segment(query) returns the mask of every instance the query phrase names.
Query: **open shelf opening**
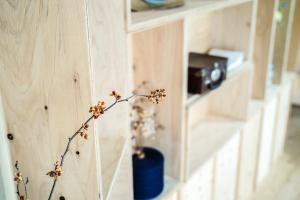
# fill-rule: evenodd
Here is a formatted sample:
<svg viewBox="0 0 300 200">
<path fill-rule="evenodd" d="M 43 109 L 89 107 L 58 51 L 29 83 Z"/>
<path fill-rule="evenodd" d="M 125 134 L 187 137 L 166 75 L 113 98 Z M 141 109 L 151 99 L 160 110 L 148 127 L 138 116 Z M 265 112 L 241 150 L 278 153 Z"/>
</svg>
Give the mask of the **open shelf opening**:
<svg viewBox="0 0 300 200">
<path fill-rule="evenodd" d="M 182 75 L 183 71 L 183 21 L 178 21 L 173 23 L 146 31 L 132 34 L 131 39 L 132 51 L 131 56 L 133 71 L 134 88 L 138 87 L 144 81 L 148 82 L 147 87 L 153 88 L 166 88 L 167 96 L 162 103 L 155 106 L 157 113 L 158 122 L 163 126 L 163 129 L 157 132 L 155 139 L 148 138 L 145 142 L 146 146 L 154 147 L 162 152 L 165 158 L 165 183 L 167 191 L 163 192 L 159 199 L 173 191 L 175 191 L 181 177 L 182 155 L 181 149 L 183 141 L 182 137 L 183 121 L 183 110 L 184 110 L 182 94 L 183 94 L 183 79 Z"/>
</svg>

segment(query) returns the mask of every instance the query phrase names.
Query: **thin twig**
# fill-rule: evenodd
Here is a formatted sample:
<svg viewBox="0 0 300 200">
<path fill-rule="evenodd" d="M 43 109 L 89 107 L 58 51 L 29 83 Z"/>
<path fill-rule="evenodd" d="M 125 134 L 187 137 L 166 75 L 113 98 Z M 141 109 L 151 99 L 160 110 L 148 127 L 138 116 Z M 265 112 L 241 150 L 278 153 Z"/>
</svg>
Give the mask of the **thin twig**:
<svg viewBox="0 0 300 200">
<path fill-rule="evenodd" d="M 20 175 L 22 179 L 22 183 L 24 187 L 25 195 L 25 199 L 27 200 L 28 195 L 27 190 L 27 183 L 29 182 L 28 180 L 28 176 L 26 179 L 26 183 L 24 180 L 22 176 L 23 175 Z M 19 185 L 20 184 L 17 180 L 17 187 L 16 185 L 17 191 L 18 192 L 16 192 L 19 198 L 20 200 L 22 195 L 20 194 Z M 17 171 L 17 173 L 21 173 L 18 165 L 18 160 L 17 162 L 16 160 L 15 167 Z"/>
<path fill-rule="evenodd" d="M 63 166 L 65 157 L 69 151 L 69 149 L 70 145 L 73 140 L 82 130 L 94 117 L 93 115 L 89 117 L 83 124 L 72 136 L 68 138 L 68 141 L 64 152 L 61 157 L 60 164 L 61 168 Z M 117 104 L 123 102 L 127 102 L 131 99 L 135 97 L 147 97 L 147 95 L 141 94 L 134 94 L 128 97 L 123 99 L 119 99 L 118 101 L 117 97 L 114 102 L 106 108 L 105 107 L 104 112 L 108 111 L 110 109 L 116 105 Z M 56 185 L 57 179 L 57 177 L 55 177 L 53 182 L 51 190 L 49 195 L 48 200 L 51 200 L 52 196 L 53 193 Z"/>
</svg>

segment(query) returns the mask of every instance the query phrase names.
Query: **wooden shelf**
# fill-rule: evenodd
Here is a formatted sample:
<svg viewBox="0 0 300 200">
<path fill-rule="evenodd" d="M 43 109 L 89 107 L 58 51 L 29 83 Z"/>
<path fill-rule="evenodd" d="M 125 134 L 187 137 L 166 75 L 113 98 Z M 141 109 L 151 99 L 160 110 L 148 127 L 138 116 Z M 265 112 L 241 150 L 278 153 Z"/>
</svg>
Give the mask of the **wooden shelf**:
<svg viewBox="0 0 300 200">
<path fill-rule="evenodd" d="M 189 167 L 188 171 L 189 177 L 197 171 L 201 165 L 209 159 L 213 157 L 224 144 L 232 137 L 236 134 L 238 134 L 244 125 L 242 121 L 235 120 L 223 117 L 212 116 L 208 116 L 207 119 L 200 121 L 197 126 L 193 127 L 190 131 L 189 145 L 188 156 Z"/>
<path fill-rule="evenodd" d="M 199 12 L 198 13 L 202 12 L 203 13 L 218 10 L 223 8 L 236 6 L 241 4 L 254 1 L 252 0 L 196 0 L 187 0 L 184 6 L 178 8 L 163 10 L 153 10 L 138 12 L 131 12 L 131 24 L 128 25 L 128 32 L 135 32 L 159 26 L 173 21 L 183 19 L 185 16 Z"/>
</svg>

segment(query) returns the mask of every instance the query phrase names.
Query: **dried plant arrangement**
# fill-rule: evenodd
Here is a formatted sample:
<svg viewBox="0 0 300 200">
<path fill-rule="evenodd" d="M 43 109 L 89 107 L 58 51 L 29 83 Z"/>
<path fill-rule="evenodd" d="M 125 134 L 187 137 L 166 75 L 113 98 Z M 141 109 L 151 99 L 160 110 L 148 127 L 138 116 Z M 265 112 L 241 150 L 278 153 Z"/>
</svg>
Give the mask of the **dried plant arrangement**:
<svg viewBox="0 0 300 200">
<path fill-rule="evenodd" d="M 103 115 L 107 111 L 119 103 L 126 102 L 134 98 L 139 97 L 155 104 L 160 103 L 166 95 L 165 89 L 157 89 L 152 91 L 148 94 L 142 94 L 134 93 L 130 96 L 126 98 L 122 98 L 116 91 L 112 91 L 110 95 L 115 99 L 108 107 L 104 101 L 100 101 L 94 106 L 90 107 L 89 112 L 91 115 L 78 129 L 78 130 L 69 137 L 65 149 L 62 154 L 59 161 L 55 161 L 53 169 L 46 173 L 49 177 L 53 178 L 53 183 L 47 200 L 51 200 L 51 199 L 54 192 L 57 181 L 62 176 L 63 172 L 64 160 L 69 151 L 70 146 L 72 142 L 78 135 L 84 139 L 88 139 L 89 134 L 88 132 L 89 124 L 93 119 L 97 119 Z M 26 186 L 28 183 L 28 177 L 25 182 L 18 167 L 18 161 L 15 166 L 17 170 L 16 177 L 15 175 L 15 180 L 17 184 L 17 193 L 20 200 L 28 200 L 27 194 L 27 190 Z M 19 185 L 21 182 L 24 186 L 25 190 L 25 195 L 21 195 L 19 191 Z"/>
<path fill-rule="evenodd" d="M 137 155 L 139 159 L 143 159 L 145 156 L 143 149 L 146 137 L 147 138 L 155 139 L 155 135 L 158 130 L 163 129 L 163 125 L 159 123 L 156 117 L 156 114 L 155 107 L 150 103 L 144 99 L 140 98 L 142 99 L 137 99 L 132 103 L 131 108 L 131 128 L 133 136 L 132 135 L 133 145 L 133 154 Z M 164 94 L 164 91 L 155 91 L 158 92 L 163 92 Z M 144 86 L 147 83 L 143 83 Z M 157 103 L 159 102 L 155 102 L 153 103 Z"/>
</svg>

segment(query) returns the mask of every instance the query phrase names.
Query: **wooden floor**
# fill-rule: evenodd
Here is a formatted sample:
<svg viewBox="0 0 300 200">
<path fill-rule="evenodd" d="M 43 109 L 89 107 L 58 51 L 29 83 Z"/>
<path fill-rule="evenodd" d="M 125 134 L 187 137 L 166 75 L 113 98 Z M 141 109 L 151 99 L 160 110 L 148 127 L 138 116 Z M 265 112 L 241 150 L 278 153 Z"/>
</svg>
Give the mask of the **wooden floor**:
<svg viewBox="0 0 300 200">
<path fill-rule="evenodd" d="M 288 125 L 287 140 L 285 148 L 285 153 L 282 157 L 278 162 L 273 164 L 271 172 L 269 175 L 258 188 L 256 193 L 249 200 L 300 200 L 300 144 L 300 107 L 293 107 L 290 120 Z"/>
</svg>

